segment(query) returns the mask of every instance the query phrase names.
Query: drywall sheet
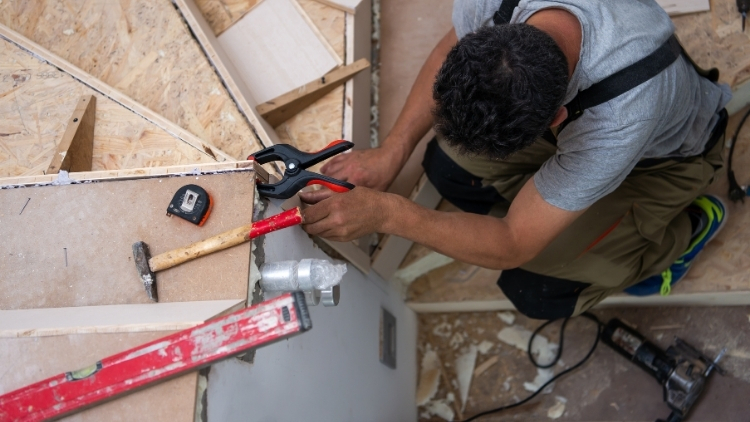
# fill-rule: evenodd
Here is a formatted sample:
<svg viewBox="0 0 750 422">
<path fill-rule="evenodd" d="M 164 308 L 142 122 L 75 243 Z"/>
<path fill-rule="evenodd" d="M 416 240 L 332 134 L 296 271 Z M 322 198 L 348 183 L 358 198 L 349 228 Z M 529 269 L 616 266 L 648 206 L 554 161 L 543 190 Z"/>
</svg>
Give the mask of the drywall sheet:
<svg viewBox="0 0 750 422">
<path fill-rule="evenodd" d="M 255 188 L 255 171 L 237 171 L 206 175 L 111 181 L 57 186 L 42 186 L 0 190 L 0 295 L 0 309 L 24 309 L 138 303 L 150 303 L 133 261 L 132 243 L 143 240 L 150 246 L 151 256 L 181 247 L 251 222 Z M 160 302 L 231 299 L 247 299 L 250 249 L 247 243 L 194 260 L 156 274 Z M 214 199 L 213 211 L 202 228 L 179 218 L 166 216 L 167 208 L 175 192 L 185 184 L 195 184 L 204 188 Z"/>
<path fill-rule="evenodd" d="M 237 69 L 256 102 L 263 103 L 320 77 L 338 65 L 338 61 L 315 28 L 311 25 L 293 0 L 264 0 L 218 37 L 219 43 Z"/>
</svg>

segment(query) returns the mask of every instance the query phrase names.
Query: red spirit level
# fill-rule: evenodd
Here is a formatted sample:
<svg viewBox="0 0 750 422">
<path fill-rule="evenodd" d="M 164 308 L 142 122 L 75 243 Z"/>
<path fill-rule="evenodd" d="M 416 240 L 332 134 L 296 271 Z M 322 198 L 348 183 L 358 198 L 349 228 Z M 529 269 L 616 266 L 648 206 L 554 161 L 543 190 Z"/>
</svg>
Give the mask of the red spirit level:
<svg viewBox="0 0 750 422">
<path fill-rule="evenodd" d="M 294 292 L 230 314 L 190 329 L 184 330 L 101 360 L 87 368 L 58 375 L 0 396 L 0 421 L 37 421 L 59 418 L 145 387 L 201 368 L 256 347 L 280 340 L 308 330 L 312 327 L 303 292 Z"/>
</svg>

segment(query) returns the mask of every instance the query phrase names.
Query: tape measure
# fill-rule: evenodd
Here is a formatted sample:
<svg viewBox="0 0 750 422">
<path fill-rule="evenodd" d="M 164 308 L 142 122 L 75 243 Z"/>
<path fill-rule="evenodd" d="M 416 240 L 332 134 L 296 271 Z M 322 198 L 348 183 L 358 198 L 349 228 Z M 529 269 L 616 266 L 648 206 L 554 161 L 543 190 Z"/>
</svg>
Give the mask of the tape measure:
<svg viewBox="0 0 750 422">
<path fill-rule="evenodd" d="M 211 196 L 202 188 L 196 185 L 190 184 L 182 187 L 176 192 L 169 205 L 167 211 L 168 216 L 176 216 L 199 226 L 202 226 L 209 217 L 213 205 Z"/>
</svg>

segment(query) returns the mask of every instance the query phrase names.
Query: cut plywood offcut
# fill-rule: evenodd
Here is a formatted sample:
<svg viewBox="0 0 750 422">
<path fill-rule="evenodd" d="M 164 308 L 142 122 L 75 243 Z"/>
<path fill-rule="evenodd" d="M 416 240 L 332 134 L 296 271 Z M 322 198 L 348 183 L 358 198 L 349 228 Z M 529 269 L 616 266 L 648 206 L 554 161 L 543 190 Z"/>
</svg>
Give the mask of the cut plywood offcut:
<svg viewBox="0 0 750 422">
<path fill-rule="evenodd" d="M 254 129 L 242 116 L 170 0 L 120 0 L 92 1 L 76 0 L 61 2 L 54 0 L 2 2 L 0 16 L 0 22 L 131 98 L 152 112 L 160 114 L 177 128 L 188 133 L 184 135 L 205 141 L 230 155 L 234 159 L 242 159 L 262 148 Z"/>
<path fill-rule="evenodd" d="M 679 15 L 698 12 L 702 12 L 710 10 L 709 0 L 656 0 L 657 3 L 671 16 Z"/>
<path fill-rule="evenodd" d="M 42 337 L 75 334 L 93 334 L 156 331 L 175 331 L 190 328 L 223 314 L 237 309 L 245 303 L 241 300 L 217 300 L 215 301 L 202 301 L 144 304 L 130 304 L 57 308 L 45 308 L 14 310 L 0 310 L 0 337 Z"/>
<path fill-rule="evenodd" d="M 218 36 L 241 18 L 262 0 L 196 0 L 195 3 L 198 7 L 210 26 L 214 34 Z"/>
<path fill-rule="evenodd" d="M 264 0 L 218 38 L 220 44 L 240 74 L 256 103 L 263 103 L 319 78 L 337 66 L 340 60 L 332 53 L 332 49 L 309 22 L 295 0 Z"/>
<path fill-rule="evenodd" d="M 327 73 L 321 78 L 302 86 L 264 103 L 258 106 L 258 111 L 271 125 L 275 127 L 286 121 L 324 96 L 338 86 L 342 85 L 348 80 L 359 72 L 369 67 L 369 62 L 365 59 L 361 59 L 350 65 L 339 67 Z"/>
<path fill-rule="evenodd" d="M 214 158 L 205 151 L 176 138 L 157 123 L 133 112 L 129 107 L 113 100 L 112 92 L 100 82 L 87 78 L 91 86 L 70 73 L 58 62 L 48 63 L 39 59 L 39 51 L 31 52 L 4 37 L 12 32 L 0 25 L 0 98 L 0 177 L 43 174 L 50 164 L 57 145 L 63 137 L 68 122 L 82 96 L 94 95 L 97 99 L 94 133 L 92 170 L 147 167 L 179 164 L 215 162 Z M 122 97 L 122 101 L 130 100 Z"/>
</svg>

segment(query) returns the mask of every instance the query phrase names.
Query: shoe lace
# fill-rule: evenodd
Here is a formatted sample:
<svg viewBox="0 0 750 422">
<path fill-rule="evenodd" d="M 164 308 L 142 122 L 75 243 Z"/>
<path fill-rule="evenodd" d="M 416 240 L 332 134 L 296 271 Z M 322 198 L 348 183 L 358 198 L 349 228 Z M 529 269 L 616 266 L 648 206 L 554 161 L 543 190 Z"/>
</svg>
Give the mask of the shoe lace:
<svg viewBox="0 0 750 422">
<path fill-rule="evenodd" d="M 662 282 L 660 290 L 660 296 L 668 296 L 671 292 L 672 273 L 670 268 L 668 268 L 662 272 Z"/>
<path fill-rule="evenodd" d="M 724 210 L 717 204 L 705 196 L 701 196 L 696 198 L 693 204 L 697 205 L 701 210 L 707 214 L 708 222 L 704 228 L 691 242 L 687 250 L 681 255 L 684 256 L 692 252 L 695 247 L 699 244 L 708 233 L 712 226 L 712 222 L 716 220 L 721 221 L 724 217 Z"/>
</svg>

